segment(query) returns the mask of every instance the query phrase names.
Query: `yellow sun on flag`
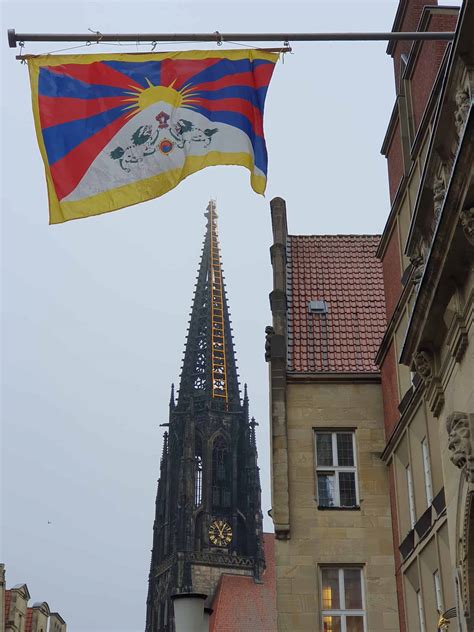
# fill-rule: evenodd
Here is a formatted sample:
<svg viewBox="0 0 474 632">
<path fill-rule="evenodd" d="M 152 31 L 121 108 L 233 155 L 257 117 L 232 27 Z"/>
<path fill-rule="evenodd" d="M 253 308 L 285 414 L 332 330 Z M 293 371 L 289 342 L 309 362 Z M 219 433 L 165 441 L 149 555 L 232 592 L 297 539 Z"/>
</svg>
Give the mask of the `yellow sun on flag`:
<svg viewBox="0 0 474 632">
<path fill-rule="evenodd" d="M 133 91 L 127 92 L 131 97 L 123 100 L 132 103 L 125 109 L 130 109 L 129 117 L 133 116 L 139 112 L 144 110 L 154 103 L 161 101 L 165 102 L 175 108 L 182 107 L 192 108 L 192 104 L 198 100 L 194 98 L 197 94 L 192 87 L 183 86 L 179 91 L 173 88 L 176 81 L 175 79 L 169 86 L 153 85 L 147 77 L 148 88 L 133 88 Z"/>
</svg>

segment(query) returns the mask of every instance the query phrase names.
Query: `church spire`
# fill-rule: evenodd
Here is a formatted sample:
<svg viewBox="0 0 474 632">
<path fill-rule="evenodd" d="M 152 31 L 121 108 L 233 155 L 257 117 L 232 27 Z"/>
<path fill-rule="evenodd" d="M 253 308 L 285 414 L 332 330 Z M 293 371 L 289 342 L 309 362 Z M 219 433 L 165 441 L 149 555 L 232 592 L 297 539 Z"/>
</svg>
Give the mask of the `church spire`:
<svg viewBox="0 0 474 632">
<path fill-rule="evenodd" d="M 177 408 L 188 406 L 191 400 L 199 407 L 205 406 L 216 409 L 232 410 L 240 405 L 240 395 L 234 350 L 221 259 L 217 225 L 216 201 L 210 200 L 206 214 L 207 224 L 191 313 L 182 369 Z"/>
<path fill-rule="evenodd" d="M 212 598 L 222 573 L 252 576 L 259 581 L 264 567 L 260 486 L 255 433 L 256 422 L 249 414 L 249 399 L 246 385 L 241 401 L 218 238 L 215 202 L 211 201 L 206 209 L 207 224 L 188 330 L 177 400 L 172 385 L 169 406 L 169 419 L 164 439 L 156 503 L 147 605 L 146 632 L 174 632 L 172 595 L 181 592 L 197 592 L 208 594 Z"/>
</svg>

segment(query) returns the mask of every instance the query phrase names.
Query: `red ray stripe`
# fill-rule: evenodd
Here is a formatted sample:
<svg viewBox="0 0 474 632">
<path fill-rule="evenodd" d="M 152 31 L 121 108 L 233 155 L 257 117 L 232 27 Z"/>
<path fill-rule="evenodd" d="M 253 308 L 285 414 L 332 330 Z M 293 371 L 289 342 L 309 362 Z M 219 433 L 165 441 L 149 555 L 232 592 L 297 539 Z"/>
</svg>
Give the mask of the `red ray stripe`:
<svg viewBox="0 0 474 632">
<path fill-rule="evenodd" d="M 213 100 L 203 99 L 199 98 L 194 105 L 201 106 L 211 111 L 230 111 L 242 114 L 248 118 L 252 125 L 255 133 L 258 135 L 263 136 L 263 119 L 262 114 L 259 109 L 254 106 L 248 101 L 244 99 L 233 98 Z"/>
<path fill-rule="evenodd" d="M 269 85 L 275 67 L 275 63 L 270 63 L 266 64 L 262 64 L 254 68 L 253 73 L 255 80 L 255 86 L 257 89 Z"/>
<path fill-rule="evenodd" d="M 105 127 L 72 150 L 60 160 L 51 166 L 51 173 L 58 199 L 61 200 L 74 190 L 94 160 L 110 140 L 116 134 L 126 121 L 127 115 L 124 115 Z"/>
<path fill-rule="evenodd" d="M 39 108 L 41 125 L 42 129 L 68 122 L 89 117 L 115 107 L 122 105 L 130 105 L 130 103 L 124 101 L 124 97 L 108 97 L 96 100 L 68 98 L 62 98 L 39 96 Z"/>
<path fill-rule="evenodd" d="M 141 90 L 144 88 L 130 77 L 121 73 L 107 65 L 100 62 L 93 62 L 89 64 L 70 64 L 57 66 L 47 67 L 51 72 L 65 75 L 92 85 L 103 85 L 126 89 L 132 86 Z"/>
<path fill-rule="evenodd" d="M 192 90 L 215 90 L 236 85 L 237 86 L 243 86 L 254 87 L 254 75 L 250 72 L 246 72 L 244 73 L 238 73 L 234 75 L 228 75 L 217 80 L 193 85 Z"/>
<path fill-rule="evenodd" d="M 175 60 L 171 59 L 162 61 L 161 66 L 161 85 L 166 86 L 170 85 L 175 79 L 177 80 L 174 86 L 174 88 L 179 90 L 188 80 L 201 71 L 221 61 L 221 58 L 206 58 L 208 59 L 196 60 Z"/>
<path fill-rule="evenodd" d="M 197 90 L 213 90 L 236 85 L 242 85 L 252 87 L 256 89 L 268 85 L 273 71 L 273 65 L 267 65 L 258 67 L 252 72 L 239 73 L 225 76 L 215 81 L 211 81 L 206 83 L 201 83 L 191 86 Z M 265 70 L 260 71 L 260 67 Z"/>
</svg>

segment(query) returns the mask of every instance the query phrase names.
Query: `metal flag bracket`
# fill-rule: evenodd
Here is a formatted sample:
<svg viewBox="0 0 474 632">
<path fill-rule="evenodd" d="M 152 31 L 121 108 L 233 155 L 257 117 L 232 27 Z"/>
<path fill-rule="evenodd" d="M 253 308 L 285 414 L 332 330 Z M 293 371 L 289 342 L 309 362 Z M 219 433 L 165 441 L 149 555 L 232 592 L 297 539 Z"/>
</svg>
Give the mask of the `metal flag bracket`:
<svg viewBox="0 0 474 632">
<path fill-rule="evenodd" d="M 99 31 L 98 30 L 96 31 L 92 29 L 89 26 L 88 31 L 89 31 L 95 35 L 96 35 L 96 44 L 100 44 L 100 43 L 103 38 L 103 34 Z"/>
</svg>

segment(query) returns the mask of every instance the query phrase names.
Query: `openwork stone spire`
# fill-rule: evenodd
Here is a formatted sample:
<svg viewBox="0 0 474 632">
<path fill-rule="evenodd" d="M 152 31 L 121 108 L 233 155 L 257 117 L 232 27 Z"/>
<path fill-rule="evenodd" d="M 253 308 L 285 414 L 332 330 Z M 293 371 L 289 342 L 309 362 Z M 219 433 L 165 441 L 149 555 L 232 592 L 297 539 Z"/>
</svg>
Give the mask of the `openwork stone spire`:
<svg viewBox="0 0 474 632">
<path fill-rule="evenodd" d="M 178 408 L 186 406 L 192 398 L 198 407 L 207 403 L 210 407 L 231 410 L 240 404 L 240 395 L 229 315 L 223 275 L 217 227 L 217 216 L 215 202 L 211 200 L 207 208 L 207 226 L 192 307 L 181 375 L 181 381 L 178 399 Z"/>
</svg>

